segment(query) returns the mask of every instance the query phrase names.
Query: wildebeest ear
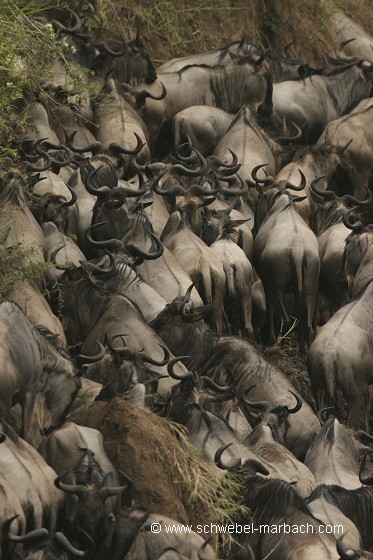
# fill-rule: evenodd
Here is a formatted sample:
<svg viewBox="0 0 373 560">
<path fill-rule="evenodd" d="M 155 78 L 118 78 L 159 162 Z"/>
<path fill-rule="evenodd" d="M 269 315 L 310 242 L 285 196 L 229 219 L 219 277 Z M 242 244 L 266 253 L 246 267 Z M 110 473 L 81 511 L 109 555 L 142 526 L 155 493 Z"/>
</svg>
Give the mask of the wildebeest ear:
<svg viewBox="0 0 373 560">
<path fill-rule="evenodd" d="M 355 432 L 353 436 L 356 441 L 361 444 L 363 448 L 368 448 L 368 449 L 373 451 L 373 436 L 362 430 L 359 430 Z"/>
</svg>

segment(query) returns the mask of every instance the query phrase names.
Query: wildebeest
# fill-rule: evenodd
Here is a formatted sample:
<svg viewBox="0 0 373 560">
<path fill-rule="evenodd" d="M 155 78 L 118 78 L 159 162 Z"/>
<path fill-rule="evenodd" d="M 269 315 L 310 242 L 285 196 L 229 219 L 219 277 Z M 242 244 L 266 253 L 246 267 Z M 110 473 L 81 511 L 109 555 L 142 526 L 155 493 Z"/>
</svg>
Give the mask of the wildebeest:
<svg viewBox="0 0 373 560">
<path fill-rule="evenodd" d="M 251 286 L 253 283 L 253 272 L 251 264 L 242 249 L 238 246 L 237 242 L 239 234 L 235 226 L 240 225 L 232 220 L 223 231 L 211 247 L 219 256 L 221 260 L 225 274 L 226 281 L 223 304 L 223 309 L 225 324 L 226 325 L 224 331 L 230 334 L 236 334 L 249 338 L 253 338 L 252 315 L 252 301 Z"/>
<path fill-rule="evenodd" d="M 16 558 L 20 560 L 65 560 L 72 557 L 87 558 L 92 558 L 93 546 L 93 542 L 89 540 L 86 550 L 81 550 L 73 546 L 67 538 L 62 532 L 57 532 L 52 535 L 50 535 L 47 529 L 41 528 L 30 532 L 22 536 L 18 536 L 9 531 L 6 539 L 9 544 L 15 546 L 16 544 L 23 545 L 23 551 L 20 553 L 16 553 Z M 89 536 L 85 535 L 86 541 Z"/>
<path fill-rule="evenodd" d="M 205 375 L 214 379 L 217 383 L 224 384 L 232 372 L 236 382 L 235 392 L 239 396 L 246 388 L 256 385 L 251 394 L 253 401 L 266 400 L 275 406 L 280 402 L 284 405 L 292 406 L 292 396 L 289 391 L 297 394 L 289 380 L 274 364 L 270 363 L 257 346 L 247 340 L 231 336 L 216 336 L 201 319 L 205 311 L 196 309 L 190 301 L 190 289 L 185 296 L 177 298 L 150 324 L 162 339 L 167 341 L 169 347 L 177 356 L 192 356 L 187 362 L 188 368 L 197 371 L 199 375 Z M 320 424 L 308 404 L 304 403 L 302 409 L 295 414 L 290 420 L 290 427 L 287 434 L 286 445 L 294 454 L 298 458 L 303 458 L 311 442 L 320 428 Z"/>
<path fill-rule="evenodd" d="M 288 419 L 291 414 L 294 414 L 300 410 L 303 402 L 297 396 L 296 401 L 296 405 L 292 408 L 285 406 L 278 405 L 274 407 L 267 402 L 257 402 L 253 403 L 248 400 L 247 395 L 250 391 L 245 391 L 241 398 L 241 406 L 245 412 L 245 415 L 252 425 L 253 430 L 249 436 L 245 439 L 245 443 L 259 455 L 260 459 L 264 459 L 269 463 L 275 465 L 286 474 L 288 478 L 301 496 L 307 497 L 315 487 L 315 480 L 311 472 L 308 467 L 298 460 L 285 446 L 287 432 L 290 425 Z"/>
<path fill-rule="evenodd" d="M 281 319 L 285 325 L 290 323 L 289 315 L 284 302 L 284 293 L 287 291 L 296 295 L 296 313 L 300 322 L 299 339 L 300 348 L 304 350 L 305 344 L 310 345 L 314 335 L 318 280 L 320 265 L 317 238 L 294 208 L 295 198 L 287 190 L 281 186 L 273 192 L 268 194 L 268 203 L 269 209 L 263 221 L 257 224 L 259 228 L 254 244 L 254 264 L 258 273 L 262 280 L 267 299 L 268 308 L 267 312 L 269 331 L 269 339 L 271 343 L 275 342 L 274 319 L 275 315 Z M 260 203 L 266 198 L 264 194 Z"/>
<path fill-rule="evenodd" d="M 150 148 L 152 153 L 162 126 L 166 123 L 170 124 L 173 117 L 182 110 L 188 107 L 202 104 L 220 108 L 230 113 L 236 112 L 246 103 L 257 109 L 266 102 L 269 77 L 266 70 L 261 69 L 261 59 L 253 60 L 250 56 L 233 62 L 226 66 L 219 66 L 212 68 L 201 65 L 189 65 L 178 72 L 160 73 L 157 80 L 150 85 L 138 84 L 136 91 L 146 90 L 153 95 L 159 95 L 161 91 L 160 81 L 164 85 L 167 91 L 166 97 L 161 101 L 155 101 L 147 98 L 143 111 L 143 119 L 148 128 L 150 136 Z"/>
<path fill-rule="evenodd" d="M 201 105 L 189 107 L 177 113 L 174 117 L 172 123 L 174 143 L 175 147 L 179 146 L 189 137 L 193 146 L 203 155 L 207 156 L 211 154 L 217 144 L 227 131 L 234 117 L 222 109 L 215 107 Z"/>
<path fill-rule="evenodd" d="M 365 197 L 365 187 L 373 186 L 373 178 L 372 174 L 373 164 L 373 103 L 370 99 L 368 104 L 365 98 L 352 112 L 338 119 L 334 120 L 328 124 L 318 140 L 317 145 L 321 145 L 326 141 L 338 149 L 344 146 L 341 164 L 337 170 L 338 186 L 339 190 L 351 193 L 362 201 Z"/>
<path fill-rule="evenodd" d="M 337 402 L 337 391 L 340 390 L 346 399 L 349 414 L 347 422 L 348 426 L 357 429 L 360 423 L 360 417 L 363 405 L 365 401 L 367 431 L 369 431 L 369 407 L 368 388 L 371 381 L 373 362 L 373 349 L 371 343 L 373 328 L 373 282 L 370 282 L 363 293 L 356 299 L 340 308 L 325 325 L 320 328 L 310 348 L 306 358 L 306 363 L 316 404 L 318 410 L 326 406 L 335 406 Z"/>
<path fill-rule="evenodd" d="M 372 486 L 363 486 L 357 489 L 349 490 L 337 485 L 319 485 L 316 489 L 310 496 L 309 501 L 311 502 L 320 497 L 320 495 L 330 504 L 334 505 L 347 517 L 352 521 L 360 533 L 361 539 L 361 546 L 366 550 L 372 551 L 373 545 L 371 526 L 373 517 L 372 498 Z"/>
<path fill-rule="evenodd" d="M 39 453 L 58 475 L 69 469 L 78 466 L 83 467 L 82 459 L 84 459 L 87 451 L 91 451 L 102 480 L 108 472 L 114 472 L 114 485 L 118 482 L 114 467 L 105 452 L 101 433 L 96 430 L 70 422 L 66 422 L 62 426 L 51 433 L 41 443 L 38 448 Z"/>
<path fill-rule="evenodd" d="M 339 556 L 335 548 L 335 537 L 327 532 L 324 527 L 320 529 L 322 523 L 314 517 L 305 501 L 289 483 L 275 479 L 266 479 L 256 476 L 249 476 L 246 481 L 243 495 L 244 503 L 251 509 L 253 526 L 258 530 L 239 538 L 241 544 L 249 543 L 257 558 L 273 558 L 277 560 L 315 560 L 315 558 L 324 558 L 330 560 L 337 560 Z M 271 530 L 264 530 L 265 525 Z"/>
<path fill-rule="evenodd" d="M 312 443 L 306 455 L 304 462 L 314 475 L 317 484 L 337 484 L 347 489 L 355 489 L 361 486 L 359 475 L 359 466 L 358 461 L 361 454 L 373 451 L 373 438 L 368 434 L 360 430 L 356 431 L 348 429 L 334 417 L 330 417 L 324 424 Z"/>
<path fill-rule="evenodd" d="M 19 245 L 27 252 L 27 259 L 31 264 L 44 265 L 43 248 L 43 233 L 39 225 L 30 211 L 25 182 L 24 178 L 18 170 L 2 174 L 0 181 L 1 192 L 0 193 L 0 206 L 2 209 L 2 214 L 0 217 L 0 229 L 6 234 L 1 246 L 9 248 Z"/>
<path fill-rule="evenodd" d="M 27 530 L 36 529 L 46 527 L 53 531 L 59 521 L 63 500 L 63 494 L 54 487 L 55 472 L 32 446 L 20 438 L 6 422 L 0 422 L 0 430 L 6 439 L 1 443 L 0 464 L 0 472 L 17 495 L 23 511 Z M 22 515 L 19 522 L 22 524 Z M 14 505 L 15 509 L 17 505 L 15 501 Z"/>
<path fill-rule="evenodd" d="M 222 262 L 218 254 L 213 249 L 209 247 L 192 231 L 191 222 L 193 215 L 197 212 L 199 204 L 193 199 L 184 204 L 176 211 L 171 214 L 162 234 L 161 239 L 187 272 L 195 284 L 204 304 L 212 304 L 214 315 L 214 322 L 217 332 L 221 333 L 223 328 L 223 302 L 225 283 L 225 275 Z"/>
<path fill-rule="evenodd" d="M 355 22 L 343 12 L 335 12 L 330 17 L 330 21 L 338 35 L 340 42 L 337 52 L 338 57 L 342 60 L 349 61 L 367 60 L 373 63 L 373 39 L 360 25 Z"/>
<path fill-rule="evenodd" d="M 37 328 L 33 327 L 16 304 L 4 300 L 0 305 L 0 330 L 1 334 L 0 345 L 2 358 L 0 382 L 1 389 L 0 408 L 0 418 L 8 418 L 11 407 L 17 403 L 21 403 L 22 409 L 22 434 L 29 442 L 31 438 L 30 425 L 36 395 L 41 392 L 45 397 L 47 406 L 52 416 L 51 427 L 58 427 L 63 421 L 77 393 L 81 386 L 81 382 L 73 363 L 67 354 L 61 349 L 56 347 L 47 337 L 40 334 Z"/>
<path fill-rule="evenodd" d="M 104 149 L 108 149 L 111 145 L 115 144 L 122 147 L 122 154 L 130 154 L 138 145 L 139 140 L 141 138 L 142 146 L 137 155 L 139 163 L 143 163 L 149 158 L 148 137 L 148 132 L 146 127 L 140 116 L 123 97 L 119 90 L 120 86 L 113 78 L 107 80 L 99 98 L 96 101 L 94 112 L 94 121 L 97 128 L 96 139 L 102 143 Z M 126 168 L 129 166 L 127 160 Z"/>
<path fill-rule="evenodd" d="M 287 122 L 295 122 L 302 130 L 302 140 L 306 142 L 315 142 L 323 131 L 327 123 L 349 112 L 363 99 L 370 96 L 372 91 L 372 75 L 373 65 L 366 61 L 348 64 L 334 70 L 325 76 L 311 76 L 300 82 L 290 81 L 273 84 L 273 113 L 282 120 L 285 116 Z"/>
<path fill-rule="evenodd" d="M 201 64 L 209 66 L 224 65 L 230 64 L 235 57 L 253 54 L 257 51 L 257 47 L 241 39 L 240 41 L 234 41 L 220 48 L 205 52 L 189 56 L 177 58 L 168 61 L 161 65 L 157 70 L 160 73 L 173 72 L 177 72 L 186 66 L 193 65 L 201 65 Z"/>
</svg>

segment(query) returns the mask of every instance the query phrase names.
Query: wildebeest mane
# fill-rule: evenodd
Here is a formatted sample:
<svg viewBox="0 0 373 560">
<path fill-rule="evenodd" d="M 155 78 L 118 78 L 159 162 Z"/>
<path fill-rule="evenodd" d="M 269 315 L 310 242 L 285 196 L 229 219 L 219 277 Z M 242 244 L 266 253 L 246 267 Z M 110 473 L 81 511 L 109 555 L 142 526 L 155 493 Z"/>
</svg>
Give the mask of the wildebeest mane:
<svg viewBox="0 0 373 560">
<path fill-rule="evenodd" d="M 19 436 L 17 434 L 13 428 L 6 422 L 4 420 L 0 420 L 0 432 L 2 433 L 17 445 L 20 440 Z"/>
<path fill-rule="evenodd" d="M 248 86 L 250 82 L 246 68 L 247 63 L 242 62 L 235 64 L 236 67 L 234 72 L 227 71 L 233 64 L 229 66 L 219 67 L 213 70 L 210 74 L 210 88 L 214 98 L 215 106 L 222 109 L 231 114 L 237 112 L 253 96 Z"/>
<path fill-rule="evenodd" d="M 23 207 L 26 202 L 26 192 L 23 187 L 24 187 L 24 182 L 22 176 L 18 173 L 14 172 L 10 172 L 2 177 L 0 184 L 0 207 L 3 208 L 8 204 Z"/>
<path fill-rule="evenodd" d="M 339 201 L 331 201 L 326 204 L 322 207 L 325 211 L 322 223 L 320 229 L 318 233 L 319 236 L 326 231 L 331 227 L 338 223 L 342 222 L 343 215 L 345 208 L 340 205 Z"/>
<path fill-rule="evenodd" d="M 247 480 L 243 495 L 245 504 L 251 509 L 256 517 L 258 522 L 263 523 L 269 523 L 283 520 L 288 515 L 302 513 L 313 518 L 312 514 L 306 502 L 298 493 L 295 488 L 286 481 L 274 478 L 270 479 L 265 479 L 257 476 L 251 477 Z"/>
<path fill-rule="evenodd" d="M 350 83 L 351 85 L 351 74 L 350 70 L 357 66 L 354 62 L 341 68 L 334 69 L 326 78 L 325 81 L 326 89 L 337 111 L 341 115 L 350 112 L 361 99 L 359 88 L 355 87 L 352 94 Z"/>
<path fill-rule="evenodd" d="M 121 83 L 127 83 L 135 87 L 142 82 L 149 84 L 153 83 L 157 78 L 156 70 L 152 60 L 141 41 L 141 46 L 138 44 L 136 39 L 129 41 L 127 53 L 120 57 L 115 59 L 113 76 Z M 135 48 L 135 53 L 133 49 L 133 44 Z"/>
<path fill-rule="evenodd" d="M 110 159 L 104 156 L 99 156 L 96 161 L 98 161 L 100 165 L 98 170 L 93 176 L 91 180 L 93 188 L 97 189 L 103 186 L 108 186 L 112 188 L 116 187 L 118 183 L 118 178 L 117 173 Z M 95 169 L 93 165 L 89 161 L 85 161 L 80 166 L 80 173 L 82 181 L 84 184 L 89 174 Z"/>
<path fill-rule="evenodd" d="M 354 490 L 349 490 L 337 485 L 319 485 L 312 493 L 308 499 L 309 503 L 322 495 L 328 502 L 340 509 L 345 516 L 352 520 L 359 529 L 362 540 L 363 548 L 371 551 L 373 547 L 373 534 L 371 529 L 373 525 L 373 487 L 369 487 L 365 486 Z"/>
<path fill-rule="evenodd" d="M 101 284 L 106 291 L 111 292 L 115 292 L 125 284 L 126 284 L 126 289 L 130 287 L 133 284 L 140 285 L 143 281 L 143 280 L 140 274 L 125 258 L 116 256 L 115 261 L 116 263 L 115 270 L 111 273 L 109 278 L 103 277 L 102 279 L 98 277 L 98 280 L 102 280 Z M 127 284 L 126 283 L 131 274 L 134 274 L 134 278 Z"/>
</svg>

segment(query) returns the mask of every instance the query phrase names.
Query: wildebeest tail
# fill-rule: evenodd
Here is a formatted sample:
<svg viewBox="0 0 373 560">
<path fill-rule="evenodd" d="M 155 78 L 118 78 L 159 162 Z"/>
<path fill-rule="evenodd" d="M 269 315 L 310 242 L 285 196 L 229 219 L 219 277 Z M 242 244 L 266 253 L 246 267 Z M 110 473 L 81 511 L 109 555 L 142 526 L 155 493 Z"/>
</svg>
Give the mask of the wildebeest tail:
<svg viewBox="0 0 373 560">
<path fill-rule="evenodd" d="M 332 359 L 325 360 L 325 356 L 323 355 L 317 357 L 317 359 L 313 361 L 312 368 L 313 372 L 311 376 L 312 384 L 314 395 L 318 409 L 328 406 L 335 407 L 337 403 L 336 394 L 336 362 Z"/>
<path fill-rule="evenodd" d="M 240 303 L 238 297 L 236 282 L 236 266 L 234 265 L 231 267 L 225 267 L 226 287 L 224 297 L 224 308 L 229 318 L 230 328 L 229 332 L 232 334 L 237 334 L 240 326 Z"/>
</svg>

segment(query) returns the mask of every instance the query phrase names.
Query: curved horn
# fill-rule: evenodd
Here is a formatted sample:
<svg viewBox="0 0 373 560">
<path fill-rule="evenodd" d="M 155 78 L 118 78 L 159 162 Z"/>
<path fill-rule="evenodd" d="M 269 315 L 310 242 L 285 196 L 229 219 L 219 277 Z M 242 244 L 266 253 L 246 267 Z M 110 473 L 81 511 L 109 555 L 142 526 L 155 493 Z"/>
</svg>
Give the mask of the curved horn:
<svg viewBox="0 0 373 560">
<path fill-rule="evenodd" d="M 13 535 L 10 533 L 8 533 L 7 538 L 10 542 L 27 544 L 27 543 L 44 540 L 49 537 L 49 532 L 46 528 L 41 528 L 32 531 L 26 534 L 21 536 Z M 19 516 L 14 516 L 17 517 Z"/>
<path fill-rule="evenodd" d="M 124 247 L 121 241 L 117 239 L 113 238 L 108 240 L 100 241 L 96 241 L 92 239 L 91 234 L 91 230 L 97 227 L 107 224 L 109 222 L 99 222 L 92 225 L 85 231 L 84 236 L 87 242 L 91 244 L 96 247 L 103 248 L 110 248 L 114 249 Z"/>
<path fill-rule="evenodd" d="M 294 136 L 290 137 L 284 136 L 280 136 L 276 138 L 277 142 L 282 144 L 286 144 L 290 143 L 295 142 L 301 139 L 302 135 L 302 131 L 298 125 L 292 121 L 291 122 L 296 131 L 296 133 Z"/>
<path fill-rule="evenodd" d="M 45 159 L 45 164 L 40 167 L 39 167 L 28 162 L 26 162 L 27 169 L 31 171 L 34 171 L 39 172 L 44 171 L 50 168 L 52 164 L 52 159 L 50 155 L 46 152 L 42 150 L 39 149 L 39 145 L 44 141 L 46 140 L 46 138 L 38 140 L 35 144 L 35 151 Z"/>
<path fill-rule="evenodd" d="M 113 254 L 105 248 L 105 251 L 109 257 L 109 266 L 105 268 L 101 268 L 101 267 L 93 263 L 89 262 L 84 262 L 80 261 L 81 265 L 84 269 L 89 271 L 94 274 L 102 276 L 109 275 L 116 271 L 116 262 Z"/>
<path fill-rule="evenodd" d="M 193 282 L 188 288 L 184 296 L 183 297 L 182 303 L 182 307 L 185 307 L 186 304 L 189 303 L 192 291 L 195 286 L 195 282 Z"/>
<path fill-rule="evenodd" d="M 342 52 L 344 47 L 351 42 L 357 40 L 354 38 L 347 40 L 340 43 L 336 50 L 336 57 L 347 64 L 352 62 L 356 59 L 355 58 L 352 54 L 352 56 L 348 56 L 346 55 Z"/>
<path fill-rule="evenodd" d="M 226 393 L 231 392 L 234 387 L 234 379 L 233 381 L 230 385 L 224 386 L 220 386 L 215 383 L 212 379 L 206 376 L 202 376 L 197 379 L 197 383 L 199 387 L 204 387 L 214 389 L 216 392 L 221 393 Z"/>
<path fill-rule="evenodd" d="M 334 410 L 335 407 L 333 406 L 329 406 L 331 407 L 324 407 L 320 409 L 317 413 L 317 417 L 319 421 L 321 426 L 323 426 L 325 422 L 324 417 L 323 419 L 324 413 L 328 410 Z"/>
<path fill-rule="evenodd" d="M 92 182 L 93 178 L 104 166 L 102 165 L 98 167 L 93 169 L 88 175 L 85 182 L 85 187 L 88 192 L 93 195 L 98 197 L 102 195 L 106 195 L 111 192 L 111 190 L 109 186 L 104 186 L 97 188 L 93 186 Z"/>
<path fill-rule="evenodd" d="M 167 94 L 167 90 L 163 83 L 161 81 L 160 84 L 162 88 L 162 89 L 161 93 L 158 96 L 154 95 L 147 91 L 146 90 L 142 90 L 141 93 L 142 94 L 144 99 L 149 98 L 155 100 L 161 100 L 165 98 Z"/>
<path fill-rule="evenodd" d="M 267 185 L 272 184 L 274 181 L 274 177 L 270 176 L 267 176 L 267 177 L 263 179 L 258 178 L 257 173 L 259 170 L 270 164 L 261 164 L 254 167 L 251 173 L 252 180 L 256 183 L 258 184 Z"/>
<path fill-rule="evenodd" d="M 62 144 L 55 144 L 46 140 L 41 140 L 40 145 L 37 141 L 35 145 L 35 150 L 39 155 L 44 156 L 46 152 L 41 150 L 39 146 L 41 146 L 47 150 L 64 151 L 67 155 L 67 159 L 60 161 L 52 157 L 52 165 L 59 169 L 66 166 L 70 164 L 72 158 L 68 148 Z"/>
<path fill-rule="evenodd" d="M 57 269 L 58 270 L 67 271 L 71 271 L 77 268 L 72 262 L 69 262 L 65 264 L 57 264 L 56 261 L 56 257 L 59 251 L 66 247 L 66 243 L 53 250 L 53 251 L 50 255 L 48 262 L 53 263 L 53 267 Z"/>
<path fill-rule="evenodd" d="M 167 371 L 170 376 L 171 377 L 179 381 L 184 381 L 193 380 L 194 376 L 192 372 L 186 372 L 182 374 L 176 374 L 174 371 L 174 367 L 177 362 L 182 360 L 185 359 L 190 359 L 190 356 L 180 356 L 170 360 L 167 366 Z"/>
<path fill-rule="evenodd" d="M 54 19 L 53 19 L 51 23 L 61 32 L 66 34 L 73 35 L 77 33 L 81 30 L 82 25 L 81 21 L 79 17 L 73 10 L 67 8 L 67 12 L 73 17 L 74 21 L 74 22 L 73 26 L 69 28 L 65 26 L 58 21 Z"/>
<path fill-rule="evenodd" d="M 71 199 L 72 200 L 61 203 L 61 208 L 64 207 L 68 207 L 72 206 L 76 203 L 77 199 L 77 193 L 67 184 L 69 183 L 65 183 L 66 187 L 67 187 L 71 194 Z"/>
<path fill-rule="evenodd" d="M 222 460 L 222 455 L 226 449 L 230 447 L 231 446 L 233 442 L 231 442 L 219 448 L 216 452 L 214 458 L 214 460 L 217 466 L 221 469 L 226 470 L 230 470 L 240 468 L 242 463 L 240 458 L 238 458 L 233 462 L 231 461 L 229 465 L 224 464 Z"/>
<path fill-rule="evenodd" d="M 160 162 L 155 161 L 151 159 L 146 162 L 144 166 L 140 166 L 138 163 L 137 166 L 141 171 L 145 173 L 148 178 L 151 177 L 157 173 L 161 172 L 166 170 L 167 164 Z"/>
<path fill-rule="evenodd" d="M 360 469 L 359 470 L 359 481 L 360 481 L 362 485 L 373 485 L 373 476 L 363 477 L 363 473 L 366 467 L 366 463 L 368 455 L 368 453 L 366 453 L 363 458 Z"/>
<path fill-rule="evenodd" d="M 302 407 L 302 399 L 292 391 L 290 389 L 289 391 L 296 399 L 296 403 L 295 407 L 291 408 L 291 409 L 287 407 L 288 409 L 288 414 L 294 414 L 298 412 Z"/>
<path fill-rule="evenodd" d="M 242 470 L 252 476 L 254 476 L 258 473 L 262 474 L 266 476 L 270 474 L 269 470 L 261 463 L 258 461 L 254 459 L 249 459 L 244 462 L 244 464 Z"/>
<path fill-rule="evenodd" d="M 237 174 L 237 178 L 241 185 L 241 187 L 234 188 L 230 187 L 220 187 L 220 192 L 229 197 L 238 196 L 240 196 L 247 193 L 248 191 L 248 186 L 247 182 L 243 181 L 239 174 L 238 176 Z M 234 178 L 231 177 L 227 178 L 221 178 L 220 180 L 229 184 L 232 184 L 232 179 Z"/>
<path fill-rule="evenodd" d="M 181 161 L 186 163 L 190 163 L 194 158 L 193 151 L 192 153 L 193 147 L 192 142 L 190 137 L 189 135 L 185 135 L 187 142 L 184 143 L 174 148 L 174 152 L 177 159 Z M 190 152 L 188 156 L 182 156 L 180 152 L 181 152 L 181 150 L 185 149 L 187 148 Z"/>
<path fill-rule="evenodd" d="M 96 340 L 97 343 L 100 349 L 98 354 L 91 356 L 80 354 L 76 357 L 77 362 L 81 365 L 85 364 L 94 363 L 98 362 L 99 361 L 105 356 L 106 352 L 105 346 L 98 340 Z"/>
<path fill-rule="evenodd" d="M 73 469 L 70 468 L 56 478 L 54 482 L 55 486 L 59 489 L 67 493 L 74 494 L 79 497 L 83 497 L 87 492 L 87 488 L 82 485 L 73 484 L 69 484 L 62 482 L 62 478 L 69 473 L 73 473 Z"/>
<path fill-rule="evenodd" d="M 355 558 L 356 558 L 356 554 L 355 550 L 347 549 L 343 546 L 342 541 L 346 533 L 345 532 L 342 536 L 338 537 L 337 541 L 336 546 L 337 551 L 340 556 L 340 560 L 351 560 Z"/>
<path fill-rule="evenodd" d="M 90 152 L 95 155 L 103 151 L 103 147 L 102 143 L 97 141 L 84 147 L 78 147 L 73 144 L 74 137 L 77 133 L 77 130 L 73 131 L 73 133 L 69 136 L 66 130 L 63 128 L 66 139 L 67 144 L 70 150 L 77 153 L 83 153 Z"/>
<path fill-rule="evenodd" d="M 372 205 L 373 197 L 373 192 L 372 194 L 371 190 L 366 187 L 365 188 L 367 191 L 367 198 L 363 201 L 356 198 L 350 195 L 343 195 L 341 198 L 350 204 L 354 204 L 360 208 L 373 206 Z"/>
<path fill-rule="evenodd" d="M 211 198 L 211 202 L 215 201 L 216 195 L 219 191 L 219 181 L 214 172 L 212 172 L 212 178 L 211 176 L 211 172 L 207 172 L 209 173 L 201 180 L 205 183 L 207 183 L 207 186 L 202 186 L 201 184 L 191 185 L 189 189 L 190 194 L 198 196 L 203 197 L 207 196 Z M 210 176 L 216 187 L 213 187 L 212 182 L 210 184 Z"/>
<path fill-rule="evenodd" d="M 109 348 L 113 353 L 118 353 L 116 352 L 123 350 L 121 349 L 125 347 L 125 337 L 130 335 L 126 333 L 114 333 L 109 336 L 107 335 L 104 337 Z M 116 347 L 113 345 L 114 339 L 121 337 L 124 345 L 123 347 Z"/>
<path fill-rule="evenodd" d="M 79 550 L 72 545 L 67 538 L 62 532 L 56 532 L 53 536 L 53 541 L 61 548 L 66 552 L 78 557 L 85 557 L 87 553 L 87 552 Z"/>
<path fill-rule="evenodd" d="M 184 188 L 180 185 L 174 185 L 166 189 L 162 189 L 159 184 L 161 179 L 163 176 L 161 173 L 153 183 L 152 188 L 154 192 L 161 196 L 175 196 L 179 195 L 182 196 L 186 194 Z"/>
<path fill-rule="evenodd" d="M 132 244 L 128 244 L 124 245 L 125 249 L 133 256 L 147 260 L 154 260 L 163 255 L 164 249 L 163 243 L 160 240 L 153 232 L 149 232 L 149 237 L 156 243 L 156 248 L 154 252 L 146 252 L 142 250 L 138 247 Z"/>
<path fill-rule="evenodd" d="M 137 197 L 141 196 L 146 193 L 147 185 L 141 172 L 138 168 L 136 171 L 139 181 L 139 188 L 134 190 L 127 187 L 125 187 L 121 185 L 120 186 L 121 191 L 127 196 L 125 197 Z"/>
<path fill-rule="evenodd" d="M 134 131 L 135 138 L 136 136 L 137 143 L 136 147 L 133 149 L 125 148 L 117 143 L 111 143 L 109 146 L 108 151 L 110 152 L 114 155 L 122 154 L 129 155 L 135 155 L 139 154 L 139 153 L 145 145 L 145 144 L 139 135 L 135 132 Z"/>
<path fill-rule="evenodd" d="M 141 352 L 141 356 L 144 362 L 157 366 L 162 366 L 167 365 L 170 359 L 170 354 L 168 350 L 168 349 L 163 346 L 161 346 L 162 349 L 164 353 L 164 357 L 162 361 L 157 361 L 152 358 Z"/>
<path fill-rule="evenodd" d="M 350 220 L 350 216 L 353 211 L 358 210 L 358 207 L 353 207 L 347 212 L 343 215 L 343 222 L 345 226 L 355 232 L 361 232 L 365 229 L 363 224 L 361 221 L 357 221 L 353 224 Z"/>
<path fill-rule="evenodd" d="M 189 169 L 182 165 L 178 164 L 172 165 L 172 170 L 176 172 L 178 175 L 183 176 L 191 177 L 202 176 L 206 173 L 207 169 L 207 163 L 205 159 L 201 153 L 193 147 L 194 154 L 195 153 L 199 159 L 200 165 L 199 169 L 193 170 Z"/>
<path fill-rule="evenodd" d="M 232 157 L 232 162 L 227 164 L 221 161 L 213 155 L 209 159 L 209 164 L 215 165 L 218 167 L 223 167 L 224 169 L 218 172 L 219 177 L 223 177 L 232 175 L 238 172 L 241 167 L 241 163 L 238 163 L 238 158 L 236 154 L 229 148 L 228 150 Z"/>
<path fill-rule="evenodd" d="M 128 485 L 118 487 L 114 487 L 112 486 L 113 476 L 113 472 L 108 472 L 105 476 L 102 483 L 103 487 L 100 489 L 99 493 L 104 499 L 105 500 L 110 497 L 113 496 L 117 496 L 119 495 L 128 488 Z"/>
<path fill-rule="evenodd" d="M 310 189 L 311 194 L 318 196 L 325 200 L 334 200 L 336 197 L 336 193 L 330 190 L 322 191 L 316 188 L 317 183 L 321 180 L 326 177 L 326 175 L 322 175 L 322 176 L 317 177 L 313 180 L 311 184 Z"/>
<path fill-rule="evenodd" d="M 292 184 L 288 182 L 286 184 L 286 188 L 289 189 L 293 190 L 298 192 L 304 190 L 304 189 L 306 185 L 306 178 L 301 169 L 298 168 L 299 174 L 300 172 L 301 181 L 299 186 L 295 186 Z"/>
<path fill-rule="evenodd" d="M 120 57 L 126 54 L 128 50 L 128 48 L 125 41 L 123 37 L 121 35 L 122 49 L 118 51 L 114 51 L 108 47 L 106 43 L 104 42 L 95 43 L 94 45 L 97 49 L 101 49 L 107 54 L 108 54 L 113 57 Z"/>
<path fill-rule="evenodd" d="M 240 397 L 241 402 L 246 406 L 250 414 L 254 413 L 255 414 L 260 414 L 268 411 L 271 407 L 270 403 L 266 401 L 251 402 L 247 398 L 247 394 L 257 385 L 253 385 L 243 391 Z"/>
</svg>

